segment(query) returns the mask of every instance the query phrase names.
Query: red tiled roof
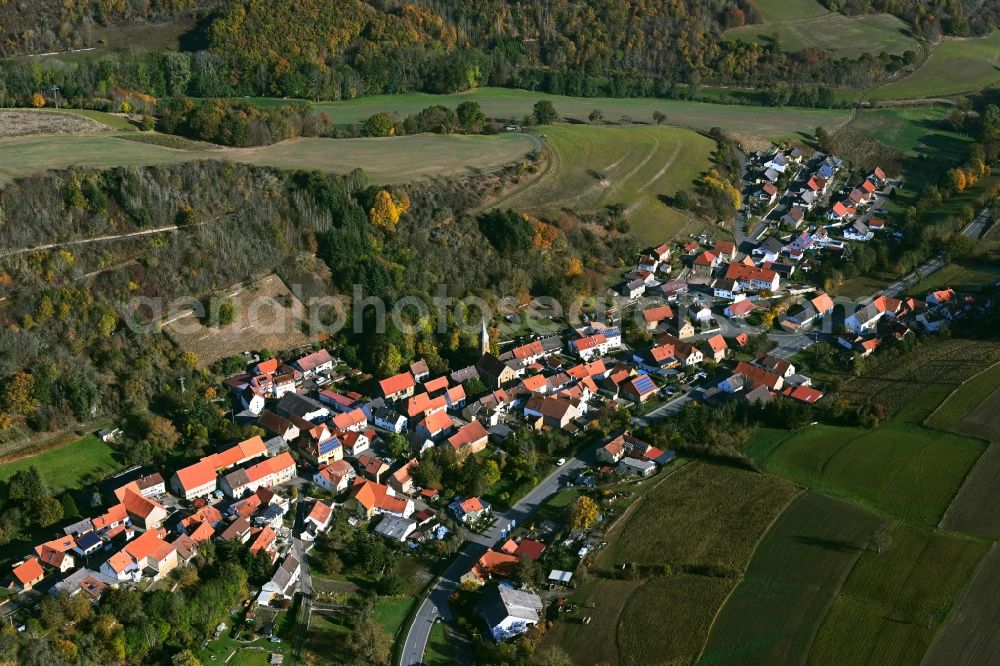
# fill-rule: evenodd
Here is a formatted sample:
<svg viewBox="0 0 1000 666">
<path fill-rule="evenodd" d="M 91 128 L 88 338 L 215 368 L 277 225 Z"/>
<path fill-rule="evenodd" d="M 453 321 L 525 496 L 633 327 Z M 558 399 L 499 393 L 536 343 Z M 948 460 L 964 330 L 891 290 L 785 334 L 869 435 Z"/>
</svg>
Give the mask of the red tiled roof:
<svg viewBox="0 0 1000 666">
<path fill-rule="evenodd" d="M 793 398 L 809 404 L 814 403 L 823 397 L 823 393 L 816 389 L 802 385 L 795 387 L 789 387 L 784 390 L 783 393 Z"/>
<path fill-rule="evenodd" d="M 735 316 L 741 316 L 746 314 L 753 310 L 755 306 L 753 302 L 748 299 L 744 299 L 733 303 L 726 308 Z"/>
<path fill-rule="evenodd" d="M 403 372 L 388 378 L 384 379 L 379 382 L 383 395 L 389 396 L 409 389 L 415 386 L 415 380 L 410 372 Z"/>
<path fill-rule="evenodd" d="M 407 416 L 411 418 L 418 415 L 431 411 L 443 410 L 446 406 L 446 400 L 443 395 L 433 398 L 427 393 L 421 393 L 410 398 L 407 402 Z"/>
<path fill-rule="evenodd" d="M 713 352 L 717 353 L 726 350 L 728 347 L 723 336 L 720 334 L 716 334 L 706 340 L 706 343 Z"/>
<path fill-rule="evenodd" d="M 352 489 L 352 497 L 368 510 L 375 508 L 400 513 L 405 511 L 406 503 L 404 499 L 388 494 L 389 488 L 385 485 L 362 479 L 357 479 Z"/>
<path fill-rule="evenodd" d="M 424 389 L 429 393 L 434 393 L 438 391 L 442 391 L 447 389 L 449 385 L 449 377 L 446 375 L 423 382 Z"/>
<path fill-rule="evenodd" d="M 755 365 L 740 361 L 734 370 L 734 374 L 740 375 L 746 378 L 754 388 L 761 385 L 773 390 L 781 380 L 779 376 Z"/>
<path fill-rule="evenodd" d="M 367 418 L 362 409 L 358 408 L 349 412 L 341 413 L 334 416 L 332 420 L 335 427 L 341 430 L 348 430 L 353 427 L 366 422 Z"/>
<path fill-rule="evenodd" d="M 811 302 L 819 314 L 823 314 L 833 309 L 834 305 L 829 295 L 825 292 L 819 294 L 812 299 Z"/>
<path fill-rule="evenodd" d="M 463 447 L 471 445 L 488 437 L 488 434 L 483 425 L 479 421 L 475 420 L 460 428 L 460 429 L 447 440 L 456 451 L 460 451 Z"/>
<path fill-rule="evenodd" d="M 432 435 L 438 433 L 451 427 L 452 423 L 446 411 L 442 410 L 428 415 L 422 422 L 424 426 Z"/>
<path fill-rule="evenodd" d="M 764 282 L 771 282 L 776 274 L 773 270 L 755 267 L 737 263 L 733 263 L 728 266 L 725 277 L 730 280 L 756 280 Z"/>
<path fill-rule="evenodd" d="M 644 320 L 649 324 L 656 323 L 673 318 L 673 309 L 668 305 L 659 306 L 650 308 L 643 311 Z"/>
<path fill-rule="evenodd" d="M 37 558 L 31 557 L 12 569 L 13 574 L 22 585 L 31 584 L 44 576 L 44 571 Z"/>
<path fill-rule="evenodd" d="M 307 519 L 312 519 L 321 524 L 326 523 L 330 518 L 332 514 L 332 508 L 327 504 L 319 500 L 317 500 L 314 504 L 309 514 L 308 514 Z"/>
</svg>

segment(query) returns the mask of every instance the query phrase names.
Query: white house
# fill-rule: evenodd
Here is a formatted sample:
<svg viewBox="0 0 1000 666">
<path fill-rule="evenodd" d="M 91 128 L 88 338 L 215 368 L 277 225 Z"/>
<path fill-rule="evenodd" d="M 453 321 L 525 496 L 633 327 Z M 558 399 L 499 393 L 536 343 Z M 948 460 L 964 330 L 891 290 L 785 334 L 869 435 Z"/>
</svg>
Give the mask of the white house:
<svg viewBox="0 0 1000 666">
<path fill-rule="evenodd" d="M 482 607 L 481 614 L 494 640 L 499 641 L 513 637 L 525 632 L 530 627 L 538 624 L 543 604 L 539 596 L 533 592 L 522 590 L 515 590 L 507 586 L 503 585 L 488 593 L 487 599 Z"/>
</svg>

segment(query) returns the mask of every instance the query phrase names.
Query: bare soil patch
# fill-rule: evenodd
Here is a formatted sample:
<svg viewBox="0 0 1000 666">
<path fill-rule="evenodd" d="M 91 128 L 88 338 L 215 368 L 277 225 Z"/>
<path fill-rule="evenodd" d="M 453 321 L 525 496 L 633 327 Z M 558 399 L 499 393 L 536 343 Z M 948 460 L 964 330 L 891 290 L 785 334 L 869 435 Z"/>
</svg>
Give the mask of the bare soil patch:
<svg viewBox="0 0 1000 666">
<path fill-rule="evenodd" d="M 242 351 L 266 348 L 276 352 L 309 344 L 310 339 L 304 332 L 304 325 L 308 318 L 305 307 L 277 275 L 269 275 L 250 287 L 238 287 L 224 294 L 236 307 L 236 318 L 232 324 L 219 328 L 204 326 L 192 310 L 177 313 L 162 324 L 163 328 L 182 348 L 195 354 L 201 367 L 207 366 L 218 360 L 235 355 Z"/>
</svg>

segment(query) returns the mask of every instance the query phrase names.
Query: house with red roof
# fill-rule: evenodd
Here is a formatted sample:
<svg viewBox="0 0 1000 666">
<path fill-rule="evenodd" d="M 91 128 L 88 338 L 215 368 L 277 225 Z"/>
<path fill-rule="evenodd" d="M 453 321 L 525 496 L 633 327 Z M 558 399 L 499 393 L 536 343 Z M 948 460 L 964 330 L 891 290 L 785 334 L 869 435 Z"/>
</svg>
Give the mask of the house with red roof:
<svg viewBox="0 0 1000 666">
<path fill-rule="evenodd" d="M 783 394 L 806 404 L 813 404 L 822 398 L 824 394 L 820 391 L 811 387 L 803 385 L 793 387 L 787 387 L 783 390 Z"/>
<path fill-rule="evenodd" d="M 346 506 L 360 518 L 369 519 L 376 515 L 387 514 L 407 518 L 414 512 L 414 506 L 411 500 L 396 496 L 395 491 L 388 486 L 364 479 L 356 479 L 351 489 L 351 494 Z"/>
<path fill-rule="evenodd" d="M 720 333 L 707 338 L 704 342 L 704 356 L 717 363 L 722 361 L 725 357 L 728 351 L 728 346 L 724 338 Z"/>
<path fill-rule="evenodd" d="M 729 304 L 724 310 L 725 316 L 735 319 L 742 319 L 749 315 L 755 306 L 753 302 L 746 298 Z"/>
<path fill-rule="evenodd" d="M 779 274 L 773 270 L 739 263 L 730 263 L 725 274 L 725 279 L 737 281 L 743 289 L 752 291 L 767 289 L 773 292 L 778 290 L 780 282 Z"/>
<path fill-rule="evenodd" d="M 387 462 L 374 455 L 363 454 L 357 457 L 357 467 L 361 475 L 376 482 L 381 482 L 382 476 L 388 473 L 390 466 Z"/>
<path fill-rule="evenodd" d="M 956 295 L 953 289 L 949 288 L 948 289 L 935 291 L 930 293 L 925 300 L 928 305 L 935 306 L 943 305 L 950 302 L 955 299 Z"/>
<path fill-rule="evenodd" d="M 512 539 L 508 539 L 500 548 L 501 552 L 509 554 L 519 558 L 526 558 L 530 561 L 535 561 L 544 553 L 546 546 L 544 543 L 530 539 L 522 539 L 519 543 Z"/>
<path fill-rule="evenodd" d="M 12 573 L 16 586 L 23 592 L 29 591 L 37 584 L 43 580 L 45 575 L 44 570 L 37 557 L 31 557 L 12 567 Z"/>
<path fill-rule="evenodd" d="M 364 411 L 359 408 L 355 409 L 335 415 L 331 421 L 334 427 L 339 430 L 348 431 L 364 431 L 368 426 L 368 419 Z"/>
<path fill-rule="evenodd" d="M 411 373 L 407 371 L 379 381 L 379 387 L 382 394 L 387 400 L 395 401 L 405 399 L 411 397 L 414 393 L 416 385 L 416 381 Z"/>
<path fill-rule="evenodd" d="M 727 393 L 737 393 L 743 391 L 749 391 L 763 385 L 771 391 L 777 391 L 781 389 L 784 381 L 782 377 L 761 367 L 740 361 L 737 365 L 732 375 L 718 384 L 720 390 Z"/>
<path fill-rule="evenodd" d="M 643 310 L 643 318 L 646 325 L 647 329 L 651 331 L 657 329 L 661 324 L 673 319 L 674 313 L 670 305 L 661 305 L 649 308 Z"/>
<path fill-rule="evenodd" d="M 222 477 L 219 486 L 228 497 L 236 499 L 255 492 L 260 488 L 269 488 L 290 481 L 296 475 L 296 464 L 289 452 L 285 451 L 274 457 L 266 459 L 245 469 L 239 469 Z"/>
<path fill-rule="evenodd" d="M 469 498 L 456 500 L 450 504 L 448 508 L 457 520 L 463 524 L 474 522 L 483 516 L 492 512 L 491 505 L 487 502 L 478 497 L 471 497 Z"/>
<path fill-rule="evenodd" d="M 320 468 L 313 476 L 313 481 L 319 486 L 329 492 L 336 494 L 347 490 L 353 480 L 357 475 L 352 465 L 347 460 L 337 460 L 339 461 L 330 462 Z"/>
<path fill-rule="evenodd" d="M 177 566 L 178 560 L 176 548 L 165 540 L 166 531 L 161 529 L 147 531 L 127 544 L 123 549 L 111 556 L 101 567 L 101 573 L 118 581 L 139 581 L 145 574 L 157 580 Z"/>
<path fill-rule="evenodd" d="M 716 242 L 713 249 L 716 255 L 728 262 L 735 260 L 737 248 L 735 242 L 721 240 Z"/>
<path fill-rule="evenodd" d="M 856 209 L 850 205 L 850 201 L 845 202 L 836 202 L 831 209 L 828 215 L 829 219 L 839 222 L 845 221 L 855 216 L 856 214 Z"/>
<path fill-rule="evenodd" d="M 494 550 L 488 550 L 475 562 L 470 570 L 460 578 L 460 583 L 467 583 L 482 586 L 494 577 L 503 578 L 511 576 L 515 573 L 520 563 L 520 558 L 514 555 Z"/>
<path fill-rule="evenodd" d="M 693 260 L 692 265 L 692 271 L 695 275 L 703 277 L 710 277 L 717 266 L 721 265 L 721 258 L 716 254 L 710 251 L 704 251 Z"/>
<path fill-rule="evenodd" d="M 434 441 L 438 441 L 447 436 L 454 428 L 452 421 L 445 410 L 441 410 L 430 414 L 422 420 L 418 422 L 415 429 L 418 434 Z"/>
<path fill-rule="evenodd" d="M 444 410 L 448 407 L 444 395 L 440 395 L 433 397 L 428 393 L 419 393 L 408 399 L 405 412 L 406 416 L 411 419 L 425 417 L 435 412 Z"/>
<path fill-rule="evenodd" d="M 321 350 L 304 355 L 292 363 L 292 367 L 301 372 L 304 377 L 311 377 L 321 373 L 327 373 L 333 370 L 334 364 L 334 359 L 326 349 L 319 349 Z"/>
<path fill-rule="evenodd" d="M 321 532 L 326 530 L 329 526 L 332 519 L 333 511 L 330 505 L 320 500 L 316 500 L 311 508 L 310 512 L 304 520 L 304 522 L 313 526 L 316 532 Z"/>
<path fill-rule="evenodd" d="M 74 550 L 77 546 L 76 539 L 72 536 L 67 535 L 45 543 L 41 544 L 34 549 L 39 560 L 46 565 L 57 569 L 61 574 L 75 567 L 75 561 L 70 551 Z"/>
<path fill-rule="evenodd" d="M 259 435 L 241 442 L 226 450 L 203 457 L 199 462 L 177 471 L 171 479 L 171 488 L 175 495 L 189 500 L 214 492 L 218 487 L 217 478 L 219 472 L 250 461 L 268 454 L 267 446 Z"/>
<path fill-rule="evenodd" d="M 398 493 L 407 495 L 413 492 L 414 486 L 413 472 L 419 466 L 419 462 L 415 457 L 391 474 L 388 480 L 388 485 Z"/>
<path fill-rule="evenodd" d="M 474 420 L 458 429 L 456 433 L 448 438 L 447 442 L 453 449 L 459 458 L 463 458 L 470 454 L 478 453 L 486 448 L 488 441 L 488 433 L 482 423 L 477 420 Z"/>
<path fill-rule="evenodd" d="M 769 205 L 776 200 L 778 193 L 777 189 L 773 183 L 766 182 L 757 193 L 757 199 Z"/>
<path fill-rule="evenodd" d="M 270 559 L 273 565 L 279 555 L 275 544 L 277 536 L 273 528 L 269 525 L 265 525 L 252 533 L 248 543 L 250 554 L 255 555 L 261 552 L 265 553 Z"/>
</svg>

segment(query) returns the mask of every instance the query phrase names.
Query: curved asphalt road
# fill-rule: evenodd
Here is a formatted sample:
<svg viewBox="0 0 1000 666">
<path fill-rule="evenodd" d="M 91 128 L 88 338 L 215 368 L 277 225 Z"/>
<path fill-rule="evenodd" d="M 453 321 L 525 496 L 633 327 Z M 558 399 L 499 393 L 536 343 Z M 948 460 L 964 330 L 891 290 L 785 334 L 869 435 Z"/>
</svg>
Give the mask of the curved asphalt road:
<svg viewBox="0 0 1000 666">
<path fill-rule="evenodd" d="M 439 616 L 445 621 L 451 621 L 452 617 L 448 605 L 448 598 L 458 586 L 460 577 L 470 570 L 475 561 L 487 550 L 500 540 L 502 531 L 515 518 L 520 526 L 539 505 L 562 486 L 564 482 L 586 467 L 586 463 L 579 456 L 569 460 L 546 477 L 508 511 L 498 514 L 492 527 L 482 534 L 468 533 L 468 541 L 435 584 L 426 598 L 422 601 L 405 639 L 399 666 L 418 666 L 422 663 L 425 650 L 434 621 Z M 595 449 L 589 449 L 587 454 L 592 455 Z"/>
</svg>

